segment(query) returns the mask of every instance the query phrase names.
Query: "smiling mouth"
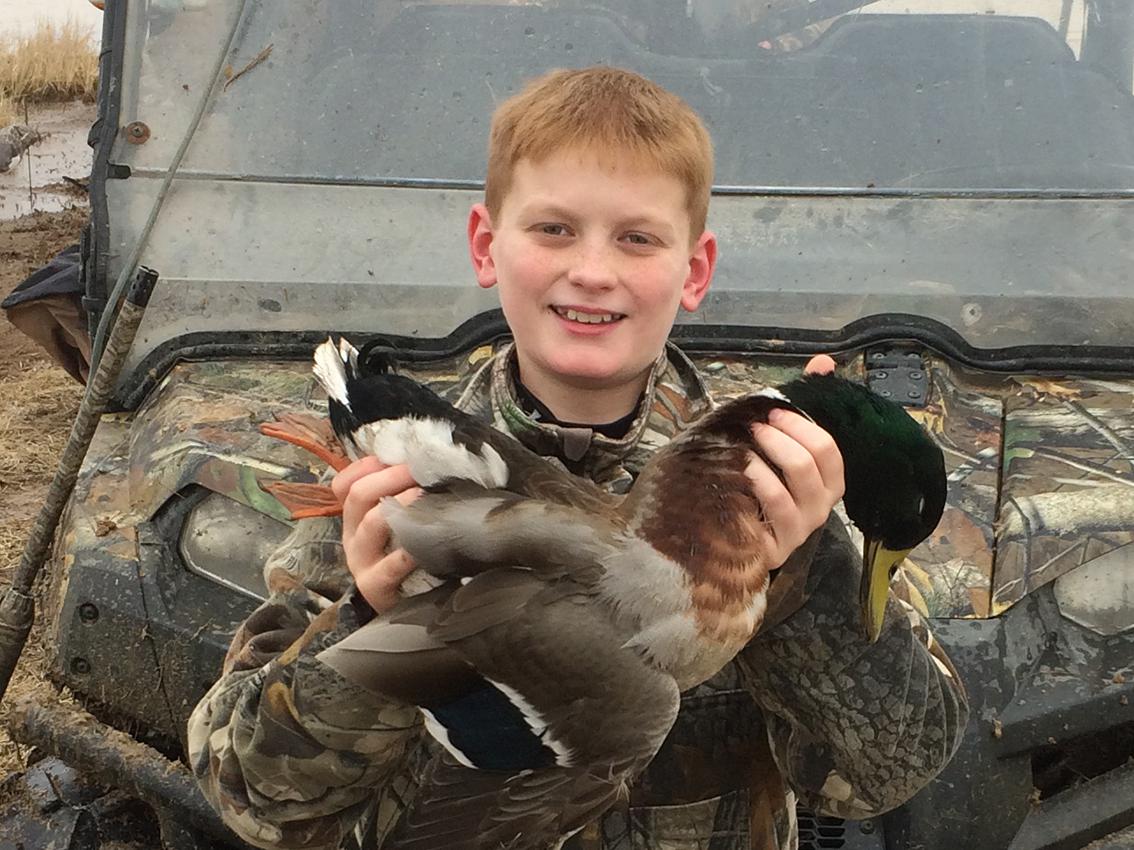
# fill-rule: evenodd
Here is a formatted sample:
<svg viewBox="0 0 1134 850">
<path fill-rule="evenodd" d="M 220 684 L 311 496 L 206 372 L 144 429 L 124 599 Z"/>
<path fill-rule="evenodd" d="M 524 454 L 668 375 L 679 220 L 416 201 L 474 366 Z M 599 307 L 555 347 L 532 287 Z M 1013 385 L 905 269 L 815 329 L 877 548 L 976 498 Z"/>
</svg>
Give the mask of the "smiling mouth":
<svg viewBox="0 0 1134 850">
<path fill-rule="evenodd" d="M 568 320 L 586 324 L 606 324 L 615 322 L 625 318 L 625 314 L 615 313 L 591 313 L 583 312 L 573 309 L 554 306 L 551 308 L 557 315 Z"/>
</svg>

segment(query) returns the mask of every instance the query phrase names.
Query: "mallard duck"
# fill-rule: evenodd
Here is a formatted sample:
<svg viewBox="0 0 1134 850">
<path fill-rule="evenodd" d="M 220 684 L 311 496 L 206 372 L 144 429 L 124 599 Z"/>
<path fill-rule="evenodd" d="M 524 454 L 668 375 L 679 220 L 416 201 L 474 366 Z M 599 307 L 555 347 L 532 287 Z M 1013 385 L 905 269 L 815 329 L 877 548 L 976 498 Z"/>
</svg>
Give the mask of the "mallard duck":
<svg viewBox="0 0 1134 850">
<path fill-rule="evenodd" d="M 676 718 L 680 693 L 715 675 L 753 637 L 763 618 L 770 570 L 759 549 L 756 527 L 765 520 L 744 471 L 756 450 L 749 427 L 779 406 L 804 411 L 832 433 L 845 457 L 848 514 L 866 536 L 862 603 L 868 631 L 880 630 L 891 566 L 931 531 L 943 510 L 945 485 L 942 454 L 922 429 L 898 406 L 834 375 L 813 376 L 726 402 L 656 453 L 625 497 L 616 497 L 540 458 L 511 437 L 452 407 L 425 387 L 394 372 L 362 374 L 354 347 L 326 342 L 315 353 L 315 374 L 328 393 L 331 427 L 345 453 L 329 448 L 321 427 L 296 421 L 268 426 L 265 432 L 308 447 L 339 469 L 352 457 L 374 454 L 387 464 L 406 463 L 425 494 L 407 507 L 388 499 L 382 504 L 395 541 L 442 584 L 399 604 L 318 656 L 343 676 L 376 694 L 420 707 L 428 733 L 443 747 L 413 812 L 392 840 L 398 848 L 538 848 L 553 846 L 601 814 L 651 760 Z M 334 500 L 324 494 L 289 504 L 289 491 L 277 491 L 284 503 L 305 513 L 334 511 Z"/>
</svg>

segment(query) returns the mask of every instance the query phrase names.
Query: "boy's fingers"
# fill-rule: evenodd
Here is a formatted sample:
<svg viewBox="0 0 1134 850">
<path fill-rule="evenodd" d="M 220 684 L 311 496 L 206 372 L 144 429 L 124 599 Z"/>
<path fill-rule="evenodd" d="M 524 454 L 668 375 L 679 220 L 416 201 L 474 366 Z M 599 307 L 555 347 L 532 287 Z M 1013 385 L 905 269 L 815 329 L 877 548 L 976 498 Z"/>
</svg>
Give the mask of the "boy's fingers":
<svg viewBox="0 0 1134 850">
<path fill-rule="evenodd" d="M 366 514 L 378 504 L 382 498 L 392 496 L 414 487 L 416 483 L 412 478 L 406 465 L 398 464 L 364 475 L 354 481 L 343 499 L 343 531 L 344 539 L 355 533 Z"/>
<path fill-rule="evenodd" d="M 841 498 L 844 488 L 844 468 L 842 456 L 833 438 L 826 430 L 796 413 L 784 410 L 774 412 L 770 418 L 774 427 L 803 447 L 810 455 L 819 472 L 824 487 Z"/>
<path fill-rule="evenodd" d="M 343 534 L 344 552 L 346 557 L 348 568 L 357 581 L 363 576 L 369 574 L 388 554 L 387 550 L 390 544 L 390 530 L 381 503 L 371 508 L 363 517 L 350 535 Z M 392 497 L 402 505 L 408 505 L 418 498 L 424 492 L 419 488 L 414 487 L 397 494 Z"/>
<path fill-rule="evenodd" d="M 770 418 L 771 424 L 755 423 L 752 427 L 754 441 L 763 453 L 764 458 L 755 457 L 746 468 L 746 475 L 751 479 L 753 492 L 761 504 L 774 542 L 767 551 L 769 565 L 780 566 L 794 550 L 805 541 L 808 535 L 823 524 L 843 491 L 843 469 L 841 455 L 829 434 L 807 419 L 789 411 L 777 411 Z M 777 476 L 775 470 L 780 471 L 783 481 Z"/>
<path fill-rule="evenodd" d="M 382 502 L 387 498 L 392 498 L 404 506 L 410 504 L 422 495 L 423 490 L 417 486 L 413 486 L 393 495 L 383 492 L 376 497 L 353 531 L 353 537 L 362 539 L 358 541 L 364 545 L 369 544 L 368 548 L 377 548 L 384 552 L 389 532 L 388 522 L 383 511 Z"/>
<path fill-rule="evenodd" d="M 363 565 L 357 573 L 352 569 L 359 590 L 376 611 L 384 611 L 396 604 L 401 583 L 415 567 L 413 560 L 403 548 L 383 555 L 389 542 L 389 528 L 380 504 L 369 511 L 360 525 L 350 548 L 356 551 L 348 553 L 348 566 Z M 416 486 L 395 494 L 392 498 L 404 506 L 419 498 L 423 491 Z"/>
<path fill-rule="evenodd" d="M 781 553 L 781 541 L 791 541 L 798 533 L 797 526 L 801 517 L 791 494 L 772 468 L 760 456 L 753 456 L 745 470 L 745 475 L 751 482 L 753 495 L 760 503 L 765 519 L 766 538 L 763 542 L 768 568 L 777 569 L 786 558 L 786 553 Z"/>
<path fill-rule="evenodd" d="M 818 498 L 822 498 L 825 485 L 815 460 L 810 451 L 791 436 L 771 425 L 760 425 L 754 429 L 755 439 L 768 461 L 782 472 L 787 487 L 797 504 L 803 507 L 808 506 Z"/>
<path fill-rule="evenodd" d="M 348 537 L 344 530 L 344 543 L 349 547 L 348 556 L 348 565 L 356 565 L 358 569 L 366 569 L 384 555 L 388 545 L 389 529 L 385 516 L 380 505 L 376 505 L 363 515 Z"/>
<path fill-rule="evenodd" d="M 412 558 L 401 548 L 382 558 L 373 569 L 355 577 L 358 588 L 363 597 L 378 614 L 391 609 L 399 600 L 399 589 L 402 582 L 416 567 Z"/>
<path fill-rule="evenodd" d="M 331 481 L 331 487 L 340 502 L 344 500 L 354 482 L 365 476 L 385 469 L 386 465 L 373 456 L 367 456 L 354 461 L 335 475 Z"/>
</svg>

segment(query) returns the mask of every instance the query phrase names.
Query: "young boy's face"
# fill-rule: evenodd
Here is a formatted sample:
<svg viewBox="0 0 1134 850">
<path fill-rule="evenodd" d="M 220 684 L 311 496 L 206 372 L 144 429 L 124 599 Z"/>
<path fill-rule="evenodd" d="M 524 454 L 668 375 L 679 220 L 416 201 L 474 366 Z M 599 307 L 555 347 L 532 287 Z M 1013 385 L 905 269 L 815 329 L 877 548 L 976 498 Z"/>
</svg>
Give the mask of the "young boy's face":
<svg viewBox="0 0 1134 850">
<path fill-rule="evenodd" d="M 549 382 L 590 390 L 618 389 L 643 380 L 662 349 L 680 307 L 696 310 L 710 282 L 716 255 L 716 240 L 708 231 L 691 240 L 684 186 L 674 177 L 572 151 L 561 151 L 538 163 L 522 160 L 516 165 L 511 186 L 494 221 L 483 204 L 474 206 L 469 218 L 469 242 L 480 286 L 498 286 L 503 311 L 515 338 L 522 377 L 536 395 Z"/>
</svg>

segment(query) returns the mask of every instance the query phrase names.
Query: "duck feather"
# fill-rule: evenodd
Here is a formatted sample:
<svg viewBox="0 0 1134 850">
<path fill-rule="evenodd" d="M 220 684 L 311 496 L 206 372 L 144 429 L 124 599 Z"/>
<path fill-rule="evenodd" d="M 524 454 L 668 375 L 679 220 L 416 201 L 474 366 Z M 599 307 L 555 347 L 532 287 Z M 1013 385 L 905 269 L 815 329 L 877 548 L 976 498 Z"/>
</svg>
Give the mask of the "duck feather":
<svg viewBox="0 0 1134 850">
<path fill-rule="evenodd" d="M 481 775 L 470 778 L 466 771 L 448 756 L 433 764 L 425 777 L 425 787 L 405 821 L 389 841 L 389 846 L 401 850 L 429 850 L 442 847 L 452 850 L 477 850 L 481 848 L 560 847 L 563 839 L 584 826 L 608 808 L 623 789 L 580 769 L 535 771 L 507 782 L 494 775 Z M 528 845 L 528 835 L 538 835 L 543 843 Z"/>
<path fill-rule="evenodd" d="M 439 576 L 470 576 L 503 563 L 534 570 L 550 581 L 567 573 L 580 580 L 585 575 L 594 581 L 605 570 L 603 565 L 626 540 L 626 532 L 606 517 L 570 506 L 545 502 L 500 490 L 476 490 L 463 483 L 442 492 L 427 493 L 409 507 L 391 499 L 383 501 L 382 509 L 395 540 L 421 563 L 429 565 L 429 572 Z"/>
<path fill-rule="evenodd" d="M 552 764 L 511 765 L 508 771 L 462 766 L 455 718 L 428 707 L 436 722 L 455 724 L 442 735 L 434 734 L 449 750 L 445 769 L 432 771 L 414 811 L 390 846 L 400 848 L 485 848 L 502 846 L 532 848 L 551 846 L 606 808 L 657 751 L 676 717 L 680 697 L 673 678 L 642 662 L 641 653 L 624 645 L 626 635 L 592 601 L 586 588 L 568 580 L 550 585 L 531 571 L 503 568 L 485 572 L 447 597 L 433 593 L 440 610 L 427 638 L 445 643 L 480 679 L 464 679 L 466 697 L 481 692 L 486 684 L 508 697 L 525 721 L 514 733 L 535 738 L 555 760 Z M 402 690 L 449 674 L 438 666 L 452 661 L 443 653 L 405 654 L 405 637 L 385 635 L 401 618 L 394 616 L 388 625 L 363 629 L 322 653 L 319 658 L 366 688 L 396 698 L 405 696 Z M 497 716 L 496 728 L 487 731 L 497 745 L 507 739 Z M 460 700 L 445 690 L 441 704 L 451 707 Z M 407 673 L 406 660 L 429 668 Z M 420 693 L 410 701 L 428 705 Z M 524 749 L 514 738 L 510 747 Z"/>
<path fill-rule="evenodd" d="M 502 846 L 532 848 L 552 846 L 604 810 L 654 755 L 675 720 L 680 698 L 673 678 L 643 663 L 638 652 L 618 646 L 619 633 L 578 587 L 550 591 L 536 592 L 537 605 L 529 605 L 507 621 L 455 641 L 452 645 L 490 680 L 525 694 L 525 716 L 544 731 L 544 741 L 563 758 L 556 765 L 512 772 L 477 770 L 448 762 L 427 778 L 422 797 L 390 846 L 397 848 L 485 848 Z M 508 577 L 518 582 L 541 583 L 532 574 Z M 507 650 L 511 646 L 525 646 L 524 654 Z"/>
</svg>

